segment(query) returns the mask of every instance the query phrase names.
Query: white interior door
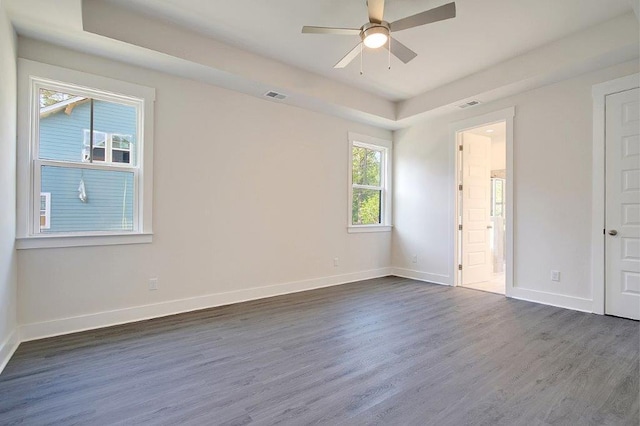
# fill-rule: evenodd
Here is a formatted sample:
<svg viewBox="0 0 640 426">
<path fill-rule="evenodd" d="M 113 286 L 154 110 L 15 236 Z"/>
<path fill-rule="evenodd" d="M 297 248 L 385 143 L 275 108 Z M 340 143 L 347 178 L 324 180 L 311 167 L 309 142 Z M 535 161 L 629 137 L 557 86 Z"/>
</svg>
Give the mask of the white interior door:
<svg viewBox="0 0 640 426">
<path fill-rule="evenodd" d="M 605 268 L 606 291 L 605 298 L 605 313 L 640 320 L 640 88 L 606 96 L 606 157 Z"/>
<path fill-rule="evenodd" d="M 490 221 L 491 184 L 490 176 L 491 152 L 491 141 L 489 137 L 467 133 L 463 133 L 462 140 L 462 246 L 461 254 L 462 258 L 462 285 L 470 284 L 489 280 L 492 269 L 492 261 L 489 237 Z"/>
</svg>

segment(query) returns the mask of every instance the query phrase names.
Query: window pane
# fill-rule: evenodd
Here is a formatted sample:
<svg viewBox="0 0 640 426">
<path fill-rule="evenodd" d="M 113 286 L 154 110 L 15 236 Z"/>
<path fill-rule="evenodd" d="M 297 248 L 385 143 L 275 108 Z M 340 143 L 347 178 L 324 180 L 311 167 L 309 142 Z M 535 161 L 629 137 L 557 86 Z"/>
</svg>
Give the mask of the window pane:
<svg viewBox="0 0 640 426">
<path fill-rule="evenodd" d="M 103 132 L 95 131 L 94 129 L 93 136 L 94 134 L 93 141 L 93 147 L 106 147 L 107 134 Z M 83 133 L 83 146 L 90 147 L 91 141 L 89 137 L 90 133 L 90 129 L 85 129 Z"/>
<path fill-rule="evenodd" d="M 106 161 L 120 164 L 124 163 L 134 165 L 137 160 L 135 157 L 135 146 L 137 126 L 137 111 L 136 107 L 116 103 L 99 100 L 94 100 L 94 130 L 106 133 L 111 142 L 111 150 L 127 150 L 131 152 L 130 154 L 111 152 L 106 152 Z"/>
<path fill-rule="evenodd" d="M 93 151 L 93 156 L 92 161 L 97 162 L 104 162 L 105 160 L 105 148 L 94 148 Z M 89 159 L 86 160 L 89 161 Z"/>
<path fill-rule="evenodd" d="M 354 146 L 353 148 L 352 171 L 353 179 L 353 184 L 363 185 L 380 186 L 381 184 L 381 165 L 382 153 L 383 152 L 362 147 Z"/>
<path fill-rule="evenodd" d="M 130 149 L 131 139 L 132 139 L 131 135 L 120 135 L 114 134 L 112 137 L 112 147 L 115 149 L 123 149 L 128 150 Z"/>
<path fill-rule="evenodd" d="M 497 181 L 496 179 L 496 187 L 495 191 L 496 197 L 496 202 L 498 203 L 502 203 L 503 201 L 503 188 L 504 182 L 502 179 L 498 179 Z"/>
<path fill-rule="evenodd" d="M 50 208 L 49 206 L 51 193 L 41 193 L 40 198 L 40 212 L 39 210 L 40 218 L 40 229 L 49 229 L 49 218 Z"/>
<path fill-rule="evenodd" d="M 380 186 L 381 182 L 381 157 L 382 153 L 379 151 L 366 149 L 366 185 Z"/>
<path fill-rule="evenodd" d="M 50 193 L 51 206 L 50 211 L 50 227 L 42 232 L 114 231 L 129 231 L 133 230 L 134 199 L 133 194 L 134 174 L 130 172 L 112 171 L 59 167 L 41 166 L 41 181 L 42 191 Z M 84 181 L 85 203 L 80 198 L 80 183 Z"/>
<path fill-rule="evenodd" d="M 355 188 L 353 189 L 352 212 L 352 224 L 356 225 L 381 224 L 381 191 L 368 189 Z"/>
<path fill-rule="evenodd" d="M 491 178 L 492 186 L 491 214 L 493 216 L 504 216 L 505 194 L 505 180 L 500 178 Z"/>
<path fill-rule="evenodd" d="M 40 94 L 40 137 L 39 158 L 43 159 L 73 162 L 86 162 L 90 160 L 91 99 L 54 91 L 41 89 Z M 135 145 L 137 125 L 137 107 L 99 100 L 93 100 L 93 161 L 108 163 L 112 161 L 111 148 L 129 150 L 130 154 L 123 156 L 121 153 L 115 162 L 120 163 L 135 164 Z M 115 142 L 109 143 L 115 134 Z"/>
<path fill-rule="evenodd" d="M 88 98 L 80 97 L 70 94 L 50 90 L 40 89 L 39 139 L 39 158 L 44 159 L 75 162 L 81 162 L 83 158 L 83 144 L 85 129 L 90 129 L 90 103 Z"/>
<path fill-rule="evenodd" d="M 83 162 L 105 162 L 105 155 L 107 147 L 107 134 L 103 132 L 93 131 L 93 142 L 90 138 L 90 132 L 89 128 L 84 130 L 83 147 Z M 93 157 L 89 157 L 90 149 L 92 142 L 93 144 Z"/>
<path fill-rule="evenodd" d="M 114 163 L 118 163 L 129 164 L 130 162 L 130 155 L 129 151 L 116 150 L 112 150 L 112 162 Z"/>
<path fill-rule="evenodd" d="M 365 175 L 366 153 L 366 149 L 361 147 L 353 146 L 352 173 L 352 178 L 353 184 L 358 184 L 362 185 L 365 184 Z"/>
</svg>

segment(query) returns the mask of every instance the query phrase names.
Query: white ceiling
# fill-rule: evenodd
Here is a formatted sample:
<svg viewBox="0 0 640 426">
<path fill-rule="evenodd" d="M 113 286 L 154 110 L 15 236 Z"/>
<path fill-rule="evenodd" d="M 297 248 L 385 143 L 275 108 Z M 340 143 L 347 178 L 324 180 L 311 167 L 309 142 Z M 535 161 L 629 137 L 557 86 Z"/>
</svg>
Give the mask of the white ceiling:
<svg viewBox="0 0 640 426">
<path fill-rule="evenodd" d="M 367 21 L 366 0 L 233 0 L 108 0 L 124 7 L 131 7 L 148 15 L 164 19 L 236 46 L 365 90 L 393 101 L 411 98 L 419 94 L 472 74 L 540 46 L 628 12 L 632 8 L 627 0 L 457 0 L 457 18 L 403 31 L 396 34 L 397 39 L 418 53 L 418 57 L 406 65 L 392 57 L 392 70 L 387 70 L 387 51 L 364 51 L 364 75 L 360 75 L 359 59 L 343 70 L 331 68 L 342 56 L 359 42 L 358 36 L 301 35 L 302 25 L 330 26 L 358 28 Z M 391 21 L 444 4 L 449 0 L 386 0 L 385 20 Z"/>
<path fill-rule="evenodd" d="M 497 143 L 504 143 L 506 139 L 506 122 L 499 122 L 497 123 L 490 124 L 467 130 L 465 132 L 482 136 L 486 136 L 491 138 L 492 142 Z"/>
</svg>

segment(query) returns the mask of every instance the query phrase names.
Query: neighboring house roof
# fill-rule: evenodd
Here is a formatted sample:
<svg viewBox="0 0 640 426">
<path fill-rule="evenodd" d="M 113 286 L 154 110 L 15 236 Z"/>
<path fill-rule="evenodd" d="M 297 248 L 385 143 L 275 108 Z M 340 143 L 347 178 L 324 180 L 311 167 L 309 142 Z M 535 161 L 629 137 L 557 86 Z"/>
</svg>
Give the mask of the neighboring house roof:
<svg viewBox="0 0 640 426">
<path fill-rule="evenodd" d="M 56 113 L 62 110 L 64 110 L 66 114 L 70 114 L 74 107 L 89 100 L 89 98 L 83 97 L 74 97 L 68 99 L 64 101 L 59 102 L 40 109 L 40 117 L 43 118 Z"/>
</svg>

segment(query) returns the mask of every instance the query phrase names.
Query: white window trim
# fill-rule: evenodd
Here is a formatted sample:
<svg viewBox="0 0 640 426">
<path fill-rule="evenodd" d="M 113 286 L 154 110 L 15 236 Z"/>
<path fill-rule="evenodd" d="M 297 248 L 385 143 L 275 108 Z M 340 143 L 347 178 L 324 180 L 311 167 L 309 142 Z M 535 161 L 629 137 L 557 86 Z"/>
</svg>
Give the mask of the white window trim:
<svg viewBox="0 0 640 426">
<path fill-rule="evenodd" d="M 18 249 L 148 243 L 152 241 L 153 140 L 153 115 L 155 96 L 155 89 L 108 78 L 19 58 L 18 63 L 18 146 L 17 159 L 18 175 L 17 200 L 18 206 L 16 246 Z M 39 165 L 46 163 L 67 165 L 69 163 L 44 160 L 38 160 L 37 145 L 32 135 L 37 135 L 38 125 L 32 117 L 39 117 L 39 104 L 34 102 L 34 82 L 43 81 L 59 88 L 71 87 L 73 93 L 78 92 L 77 87 L 82 87 L 82 94 L 95 99 L 113 100 L 117 98 L 120 103 L 140 105 L 138 120 L 139 125 L 137 146 L 138 170 L 135 176 L 136 198 L 134 202 L 134 231 L 65 233 L 41 234 L 36 226 L 35 208 L 39 206 L 40 199 L 39 184 Z M 128 164 L 111 165 L 79 163 L 84 167 L 113 170 L 114 166 L 124 170 L 134 169 Z M 107 92 L 111 95 L 105 97 L 103 92 Z"/>
<path fill-rule="evenodd" d="M 347 232 L 352 233 L 379 232 L 389 232 L 392 228 L 392 173 L 393 151 L 391 141 L 365 135 L 349 132 L 348 137 L 349 142 L 348 147 L 348 199 Z M 352 225 L 353 172 L 352 168 L 353 158 L 353 145 L 383 151 L 383 161 L 382 170 L 384 171 L 381 184 L 382 190 L 382 194 L 381 223 L 372 225 Z"/>
</svg>

